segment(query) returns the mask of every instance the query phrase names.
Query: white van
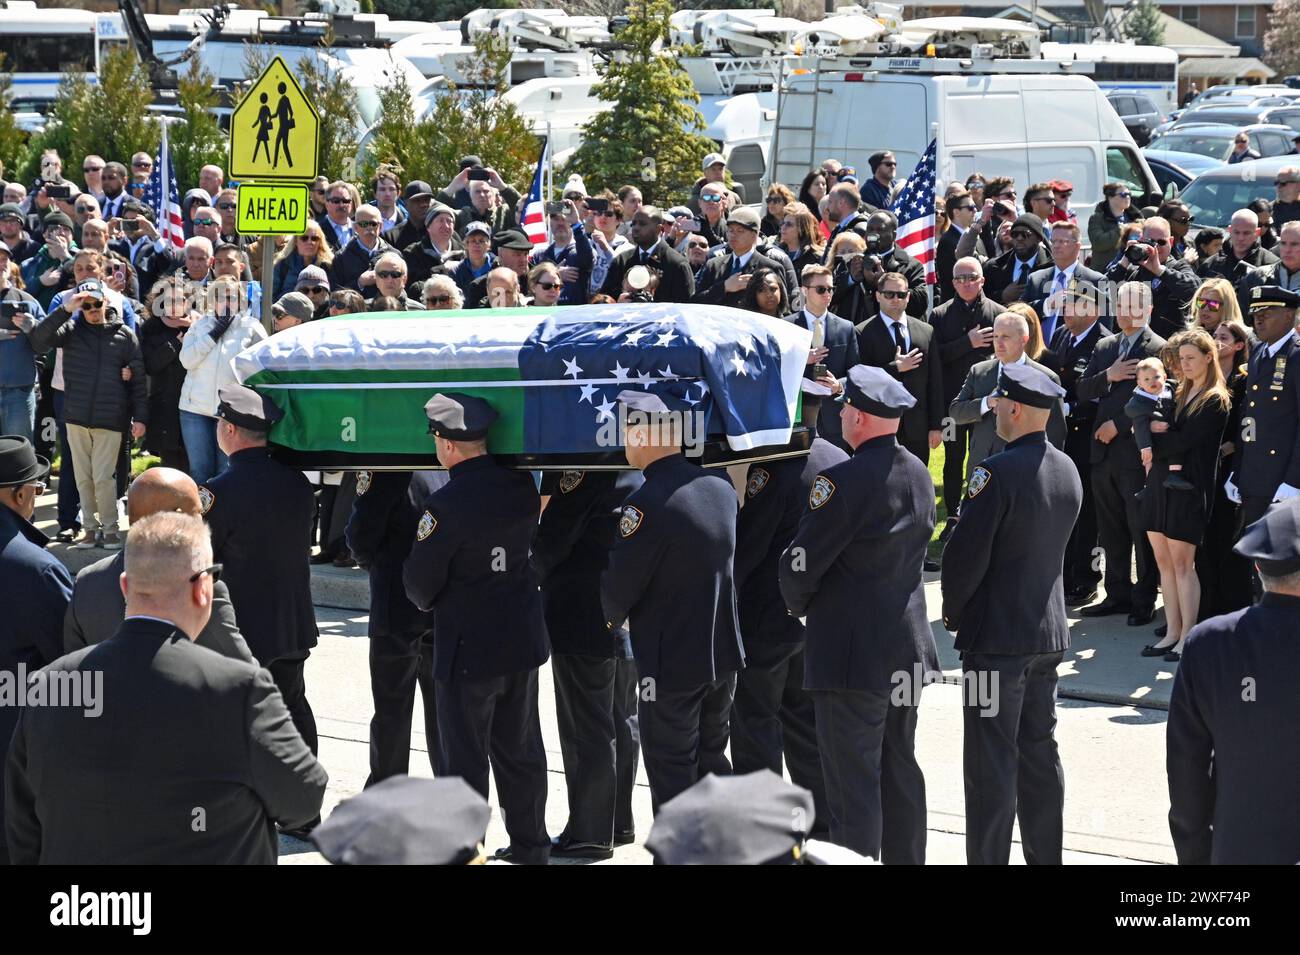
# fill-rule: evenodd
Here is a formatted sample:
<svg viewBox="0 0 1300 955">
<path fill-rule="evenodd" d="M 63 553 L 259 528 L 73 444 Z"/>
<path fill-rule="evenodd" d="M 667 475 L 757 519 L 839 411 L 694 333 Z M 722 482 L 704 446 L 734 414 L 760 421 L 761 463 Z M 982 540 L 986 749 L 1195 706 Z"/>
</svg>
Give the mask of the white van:
<svg viewBox="0 0 1300 955">
<path fill-rule="evenodd" d="M 861 179 L 870 175 L 868 156 L 886 148 L 897 154 L 899 180 L 908 176 L 932 139 L 937 138 L 937 190 L 974 172 L 1012 177 L 1021 196 L 1029 184 L 1056 179 L 1067 179 L 1075 186 L 1071 205 L 1084 229 L 1107 181 L 1122 181 L 1131 188 L 1135 206 L 1158 205 L 1162 194 L 1142 154 L 1100 89 L 1076 63 L 1060 63 L 1036 59 L 982 59 L 976 57 L 888 56 L 880 57 L 841 57 L 817 61 L 803 72 L 788 71 L 781 93 L 767 180 L 781 182 L 796 190 L 807 172 L 829 157 L 856 168 Z"/>
</svg>

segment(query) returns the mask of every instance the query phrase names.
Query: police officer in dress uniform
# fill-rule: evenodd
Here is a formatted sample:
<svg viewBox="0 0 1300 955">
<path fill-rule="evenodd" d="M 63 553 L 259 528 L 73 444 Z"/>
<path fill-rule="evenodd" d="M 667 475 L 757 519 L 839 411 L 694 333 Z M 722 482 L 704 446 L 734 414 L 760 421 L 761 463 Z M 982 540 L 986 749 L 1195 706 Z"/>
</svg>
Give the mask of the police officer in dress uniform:
<svg viewBox="0 0 1300 955">
<path fill-rule="evenodd" d="M 624 391 L 617 398 L 629 409 L 625 445 L 628 462 L 643 473 L 646 483 L 628 498 L 600 585 L 607 630 L 614 631 L 628 621 L 639 678 L 638 728 L 654 811 L 708 773 L 730 774 L 726 752 L 736 672 L 744 663 L 733 575 L 738 505 L 736 491 L 725 475 L 701 469 L 682 454 L 681 427 L 662 415 L 668 409 L 657 395 Z"/>
<path fill-rule="evenodd" d="M 357 473 L 355 499 L 345 531 L 346 542 L 357 563 L 368 571 L 370 583 L 369 660 L 374 714 L 370 726 L 370 771 L 366 786 L 408 772 L 415 691 L 418 683 L 423 704 L 425 735 L 431 767 L 436 771 L 437 737 L 436 705 L 433 678 L 433 615 L 416 608 L 408 598 L 402 580 L 403 565 L 411 550 L 424 499 L 447 482 L 445 471 L 392 472 L 362 471 Z"/>
<path fill-rule="evenodd" d="M 497 855 L 519 864 L 547 864 L 551 845 L 544 818 L 547 789 L 546 760 L 538 712 L 538 668 L 546 661 L 549 651 L 539 591 L 529 564 L 529 546 L 540 514 L 540 500 L 531 476 L 501 467 L 487 451 L 487 433 L 499 414 L 485 400 L 461 393 L 438 393 L 425 406 L 439 461 L 449 472 L 448 482 L 425 499 L 403 575 L 407 595 L 419 609 L 435 612 L 434 671 L 439 740 L 438 775 L 462 777 L 487 799 L 491 768 L 511 845 Z"/>
<path fill-rule="evenodd" d="M 1179 864 L 1266 864 L 1295 866 L 1300 859 L 1300 713 L 1300 641 L 1300 498 L 1294 497 L 1271 506 L 1261 519 L 1248 527 L 1234 550 L 1255 563 L 1265 592 L 1257 605 L 1199 623 L 1188 634 L 1170 699 L 1167 732 L 1167 768 L 1171 806 L 1169 822 Z"/>
<path fill-rule="evenodd" d="M 311 535 L 315 516 L 315 499 L 312 486 L 303 474 L 272 459 L 267 446 L 268 432 L 284 413 L 273 401 L 242 385 L 232 384 L 218 390 L 217 446 L 230 458 L 230 468 L 199 488 L 201 508 L 211 530 L 214 559 L 224 565 L 224 576 L 243 636 L 255 659 L 270 672 L 300 735 L 315 756 L 318 746 L 315 719 L 305 691 L 304 664 L 319 639 L 311 596 L 309 556 Z"/>
<path fill-rule="evenodd" d="M 825 772 L 831 841 L 889 864 L 923 864 L 926 840 L 926 803 L 924 779 L 913 752 L 920 691 L 926 672 L 938 672 L 938 657 L 926 610 L 922 575 L 927 546 L 936 522 L 935 488 L 925 464 L 899 444 L 896 435 L 902 416 L 916 401 L 906 388 L 883 369 L 859 365 L 849 370 L 842 398 L 841 420 L 844 438 L 855 450 L 852 457 L 816 475 L 798 531 L 780 561 L 780 587 L 789 613 L 807 618 L 806 687 L 814 693 L 818 740 Z"/>
<path fill-rule="evenodd" d="M 25 436 L 0 436 L 0 608 L 0 677 L 15 686 L 24 669 L 29 674 L 62 656 L 62 621 L 73 591 L 73 580 L 65 566 L 45 549 L 50 540 L 31 522 L 37 498 L 45 489 L 50 467 L 49 462 L 36 454 L 34 446 Z M 0 768 L 20 712 L 16 705 L 0 704 Z M 10 861 L 3 836 L 4 814 L 4 787 L 0 784 L 0 866 Z"/>
<path fill-rule="evenodd" d="M 625 501 L 644 483 L 640 472 L 564 471 L 559 477 L 540 520 L 532 546 L 532 565 L 541 580 L 544 614 L 552 645 L 552 678 L 555 686 L 557 723 L 568 791 L 569 819 L 564 831 L 552 842 L 552 856 L 603 859 L 612 857 L 613 846 L 632 843 L 635 833 L 631 802 L 639 751 L 628 724 L 636 708 L 636 672 L 626 627 L 608 631 L 600 600 L 600 579 L 616 536 Z"/>
<path fill-rule="evenodd" d="M 1241 506 L 1239 514 L 1241 529 L 1258 520 L 1272 502 L 1300 495 L 1300 340 L 1295 329 L 1296 312 L 1300 305 L 1300 294 L 1277 286 L 1259 286 L 1251 289 L 1249 304 L 1257 342 L 1247 363 L 1246 407 L 1242 411 L 1240 462 L 1230 480 L 1230 497 L 1239 492 Z"/>
<path fill-rule="evenodd" d="M 997 427 L 1007 447 L 973 470 L 961 518 L 945 547 L 942 577 L 944 626 L 957 634 L 955 646 L 961 652 L 963 673 L 964 767 L 968 864 L 1007 864 L 1009 857 L 1013 820 L 1018 814 L 1025 860 L 1030 864 L 1062 863 L 1063 775 L 1054 735 L 1057 668 L 1069 643 L 1062 578 L 1065 549 L 1081 506 L 1082 484 L 1072 460 L 1047 442 L 1045 430 L 1051 407 L 1063 397 L 1063 388 L 1029 365 L 1006 368 L 996 392 Z"/>
<path fill-rule="evenodd" d="M 783 754 L 793 781 L 814 794 L 817 812 L 814 832 L 829 833 L 829 811 L 817 741 L 813 698 L 805 688 L 805 629 L 798 617 L 787 613 L 780 591 L 779 570 L 781 555 L 794 537 L 817 474 L 849 459 L 845 451 L 818 435 L 812 439 L 809 456 L 751 464 L 746 477 L 744 504 L 738 517 L 735 571 L 741 631 L 746 651 L 746 667 L 738 674 L 733 713 L 731 748 L 734 772 L 742 775 L 766 768 L 780 776 Z M 832 393 L 828 385 L 804 378 L 801 419 L 812 429 L 819 420 L 822 399 Z"/>
</svg>

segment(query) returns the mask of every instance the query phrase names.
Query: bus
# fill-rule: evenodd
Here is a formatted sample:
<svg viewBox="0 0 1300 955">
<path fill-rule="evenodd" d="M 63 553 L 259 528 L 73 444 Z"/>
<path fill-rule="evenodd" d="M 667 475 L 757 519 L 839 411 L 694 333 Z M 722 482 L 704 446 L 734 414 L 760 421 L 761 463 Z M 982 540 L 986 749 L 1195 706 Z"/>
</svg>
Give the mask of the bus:
<svg viewBox="0 0 1300 955">
<path fill-rule="evenodd" d="M 1150 96 L 1164 115 L 1178 108 L 1178 57 L 1176 52 L 1164 47 L 1108 42 L 1081 44 L 1045 42 L 1040 45 L 1043 58 L 1052 60 L 1073 59 L 1094 63 L 1093 70 L 1088 74 L 1104 92 L 1117 91 L 1142 92 Z"/>
<path fill-rule="evenodd" d="M 81 73 L 89 82 L 96 83 L 100 59 L 112 43 L 125 43 L 127 39 L 119 14 L 102 14 L 76 9 L 40 8 L 28 0 L 11 0 L 0 4 L 0 51 L 5 71 L 12 73 L 13 107 L 40 110 L 55 101 L 61 79 L 66 72 Z"/>
</svg>

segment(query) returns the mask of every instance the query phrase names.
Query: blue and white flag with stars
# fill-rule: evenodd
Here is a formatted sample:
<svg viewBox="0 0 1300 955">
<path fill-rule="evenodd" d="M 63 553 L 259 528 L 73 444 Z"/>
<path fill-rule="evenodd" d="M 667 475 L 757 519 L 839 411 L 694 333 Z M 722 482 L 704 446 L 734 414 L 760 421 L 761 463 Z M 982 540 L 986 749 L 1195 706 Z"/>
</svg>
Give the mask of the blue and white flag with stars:
<svg viewBox="0 0 1300 955">
<path fill-rule="evenodd" d="M 420 449 L 425 437 L 423 405 L 434 392 L 460 390 L 490 401 L 501 416 L 488 438 L 490 449 L 504 453 L 553 454 L 608 451 L 608 424 L 617 417 L 619 392 L 634 390 L 658 395 L 671 410 L 698 412 L 709 439 L 723 439 L 735 451 L 789 443 L 812 333 L 796 324 L 722 306 L 650 303 L 446 312 L 380 313 L 339 317 L 301 325 L 246 350 L 234 359 L 238 379 L 271 395 L 287 412 L 272 439 L 293 447 L 355 451 Z M 352 421 L 357 444 L 337 437 L 338 420 Z"/>
<path fill-rule="evenodd" d="M 935 189 L 937 141 L 932 141 L 909 177 L 904 187 L 895 200 L 892 209 L 898 221 L 895 244 L 924 265 L 926 283 L 936 284 L 935 258 L 937 241 L 936 236 L 936 210 Z"/>
</svg>

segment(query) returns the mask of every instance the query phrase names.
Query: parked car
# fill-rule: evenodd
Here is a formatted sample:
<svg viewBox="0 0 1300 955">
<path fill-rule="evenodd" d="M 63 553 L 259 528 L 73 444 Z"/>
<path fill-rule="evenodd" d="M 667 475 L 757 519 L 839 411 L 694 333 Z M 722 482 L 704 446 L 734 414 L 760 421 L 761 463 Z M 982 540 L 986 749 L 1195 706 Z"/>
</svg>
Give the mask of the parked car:
<svg viewBox="0 0 1300 955">
<path fill-rule="evenodd" d="M 1185 154 L 1166 153 L 1162 156 L 1143 150 L 1147 163 L 1160 186 L 1166 198 L 1176 196 L 1195 178 L 1195 174 L 1165 157 L 1171 155 L 1195 155 Z"/>
<path fill-rule="evenodd" d="M 1300 166 L 1300 156 L 1290 155 L 1261 159 L 1250 164 L 1251 176 L 1242 176 L 1240 167 L 1225 166 L 1198 175 L 1179 196 L 1190 208 L 1196 228 L 1207 226 L 1226 228 L 1233 214 L 1256 199 L 1273 199 L 1275 195 L 1274 179 L 1280 169 L 1291 166 Z"/>
<path fill-rule="evenodd" d="M 1236 126 L 1245 126 L 1262 124 L 1290 126 L 1294 131 L 1300 131 L 1300 102 L 1291 102 L 1287 105 L 1262 106 L 1258 105 L 1240 105 L 1210 106 L 1187 111 L 1173 123 L 1173 128 L 1194 124 L 1215 123 Z"/>
<path fill-rule="evenodd" d="M 1294 147 L 1293 139 L 1297 132 L 1286 125 L 1248 125 L 1240 128 L 1231 124 L 1183 124 L 1154 136 L 1148 145 L 1157 149 L 1195 153 L 1225 162 L 1233 149 L 1233 142 L 1239 132 L 1246 132 L 1251 147 L 1263 157 L 1277 156 L 1290 153 Z"/>
<path fill-rule="evenodd" d="M 1121 119 L 1137 145 L 1142 146 L 1148 142 L 1153 130 L 1165 120 L 1157 105 L 1151 97 L 1143 93 L 1116 90 L 1107 93 L 1107 99 Z"/>
</svg>

